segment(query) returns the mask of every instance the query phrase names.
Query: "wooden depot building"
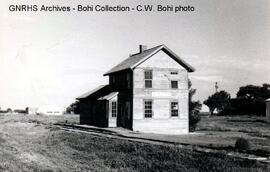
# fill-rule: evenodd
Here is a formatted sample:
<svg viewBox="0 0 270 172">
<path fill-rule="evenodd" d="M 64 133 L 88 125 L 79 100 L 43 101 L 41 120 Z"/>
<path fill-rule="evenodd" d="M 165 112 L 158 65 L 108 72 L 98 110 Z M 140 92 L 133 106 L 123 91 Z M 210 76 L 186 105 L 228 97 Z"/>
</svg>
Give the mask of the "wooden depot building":
<svg viewBox="0 0 270 172">
<path fill-rule="evenodd" d="M 187 134 L 189 129 L 188 106 L 188 73 L 196 70 L 187 63 L 166 46 L 162 45 L 147 49 L 146 46 L 140 45 L 139 52 L 130 56 L 103 75 L 109 77 L 109 84 L 100 86 L 93 90 L 78 97 L 80 110 L 80 123 L 103 127 L 121 127 L 136 131 L 152 133 L 167 134 Z"/>
</svg>

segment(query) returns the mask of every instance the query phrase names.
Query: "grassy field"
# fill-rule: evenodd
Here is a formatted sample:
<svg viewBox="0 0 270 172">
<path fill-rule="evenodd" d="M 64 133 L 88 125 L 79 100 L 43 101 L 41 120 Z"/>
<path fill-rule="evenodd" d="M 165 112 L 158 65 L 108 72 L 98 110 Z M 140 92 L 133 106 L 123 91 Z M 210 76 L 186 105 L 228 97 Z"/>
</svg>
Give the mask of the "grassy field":
<svg viewBox="0 0 270 172">
<path fill-rule="evenodd" d="M 243 138 L 247 140 L 251 143 L 251 150 L 247 152 L 252 155 L 256 155 L 266 157 L 270 156 L 270 124 L 265 122 L 263 118 L 260 117 L 258 118 L 246 116 L 238 117 L 240 116 L 232 117 L 215 116 L 211 117 L 202 117 L 202 118 L 198 125 L 196 133 L 191 133 L 188 135 L 165 135 L 145 133 L 126 132 L 122 134 L 129 137 L 133 137 L 150 140 L 158 140 L 166 142 L 173 142 L 178 143 L 184 145 L 189 145 L 192 147 L 196 146 L 200 148 L 210 148 L 216 150 L 224 151 L 230 154 L 238 155 L 234 148 L 237 138 Z M 117 129 L 114 130 L 117 131 Z"/>
<path fill-rule="evenodd" d="M 205 133 L 204 137 L 208 140 L 213 144 L 218 143 L 216 142 L 223 143 L 226 145 L 234 146 L 236 139 L 240 137 L 244 138 L 250 141 L 252 145 L 252 150 L 262 150 L 270 152 L 270 124 L 265 122 L 265 118 L 263 117 L 240 116 L 232 117 L 216 116 L 211 117 L 203 117 L 198 125 L 197 132 Z"/>
<path fill-rule="evenodd" d="M 78 116 L 73 116 L 51 117 L 45 116 L 23 115 L 0 115 L 0 171 L 94 171 L 246 171 L 270 171 L 270 166 L 251 160 L 244 160 L 230 157 L 220 153 L 203 153 L 185 149 L 174 146 L 169 146 L 155 145 L 144 143 L 133 142 L 103 137 L 98 137 L 83 133 L 78 133 L 61 130 L 52 124 L 58 122 L 78 123 Z"/>
</svg>

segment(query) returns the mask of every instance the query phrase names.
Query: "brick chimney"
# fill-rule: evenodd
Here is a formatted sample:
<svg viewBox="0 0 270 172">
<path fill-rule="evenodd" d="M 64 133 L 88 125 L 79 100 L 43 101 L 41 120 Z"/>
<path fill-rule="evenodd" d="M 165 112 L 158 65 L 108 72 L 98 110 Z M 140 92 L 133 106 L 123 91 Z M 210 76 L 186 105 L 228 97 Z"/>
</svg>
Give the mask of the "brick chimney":
<svg viewBox="0 0 270 172">
<path fill-rule="evenodd" d="M 147 49 L 147 46 L 145 45 L 139 45 L 139 53 L 141 53 Z"/>
</svg>

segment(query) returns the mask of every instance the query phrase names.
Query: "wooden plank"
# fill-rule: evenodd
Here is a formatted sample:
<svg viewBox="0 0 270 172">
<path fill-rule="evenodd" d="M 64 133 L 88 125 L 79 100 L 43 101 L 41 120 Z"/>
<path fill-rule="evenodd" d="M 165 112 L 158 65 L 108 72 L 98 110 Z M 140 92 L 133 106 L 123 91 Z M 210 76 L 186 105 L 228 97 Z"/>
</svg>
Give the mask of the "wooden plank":
<svg viewBox="0 0 270 172">
<path fill-rule="evenodd" d="M 152 57 L 148 60 L 142 64 L 133 71 L 133 129 L 135 131 L 158 133 L 167 134 L 183 134 L 188 133 L 188 89 L 188 72 L 182 67 L 172 59 L 161 53 L 155 58 Z M 153 117 L 149 119 L 144 117 L 144 99 L 151 99 L 153 103 L 152 102 L 153 113 Z M 152 88 L 144 88 L 144 70 L 152 70 L 153 79 L 152 80 Z M 171 101 L 177 101 L 179 106 L 179 117 L 171 117 L 170 113 L 171 109 Z M 171 89 L 171 80 L 175 80 L 178 81 L 178 89 Z M 154 60 L 149 60 L 152 58 Z M 173 74 L 171 73 L 173 70 Z"/>
</svg>

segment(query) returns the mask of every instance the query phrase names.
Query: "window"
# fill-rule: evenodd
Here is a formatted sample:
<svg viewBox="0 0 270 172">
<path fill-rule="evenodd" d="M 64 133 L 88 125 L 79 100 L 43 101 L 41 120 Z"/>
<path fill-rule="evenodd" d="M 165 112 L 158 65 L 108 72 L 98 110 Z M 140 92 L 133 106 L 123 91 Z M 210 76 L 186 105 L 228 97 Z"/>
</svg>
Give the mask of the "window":
<svg viewBox="0 0 270 172">
<path fill-rule="evenodd" d="M 146 70 L 144 73 L 145 84 L 145 88 L 152 88 L 152 70 Z"/>
<path fill-rule="evenodd" d="M 112 101 L 112 117 L 117 117 L 117 102 L 116 101 Z"/>
<path fill-rule="evenodd" d="M 172 80 L 171 83 L 171 88 L 178 88 L 178 81 Z"/>
<path fill-rule="evenodd" d="M 176 117 L 180 115 L 178 113 L 179 111 L 178 102 L 171 102 L 171 115 L 172 117 Z"/>
<path fill-rule="evenodd" d="M 171 75 L 178 75 L 178 72 L 177 71 L 173 71 L 172 70 Z"/>
<path fill-rule="evenodd" d="M 128 72 L 126 77 L 127 81 L 127 88 L 130 88 L 131 86 L 130 78 L 130 74 Z"/>
<path fill-rule="evenodd" d="M 113 75 L 111 75 L 110 80 L 111 78 L 111 82 L 112 84 L 115 83 L 115 76 Z"/>
<path fill-rule="evenodd" d="M 153 114 L 152 105 L 152 100 L 145 100 L 144 103 L 144 114 L 145 118 L 152 118 Z"/>
</svg>

